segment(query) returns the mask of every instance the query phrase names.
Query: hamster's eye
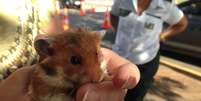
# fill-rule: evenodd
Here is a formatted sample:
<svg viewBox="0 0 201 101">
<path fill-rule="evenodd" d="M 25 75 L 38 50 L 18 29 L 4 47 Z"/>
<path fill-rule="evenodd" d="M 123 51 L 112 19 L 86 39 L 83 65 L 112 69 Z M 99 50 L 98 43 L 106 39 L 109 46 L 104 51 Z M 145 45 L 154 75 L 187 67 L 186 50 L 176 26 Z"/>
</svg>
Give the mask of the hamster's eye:
<svg viewBox="0 0 201 101">
<path fill-rule="evenodd" d="M 70 62 L 72 63 L 70 64 L 77 65 L 82 63 L 82 60 L 80 56 L 71 56 Z"/>
</svg>

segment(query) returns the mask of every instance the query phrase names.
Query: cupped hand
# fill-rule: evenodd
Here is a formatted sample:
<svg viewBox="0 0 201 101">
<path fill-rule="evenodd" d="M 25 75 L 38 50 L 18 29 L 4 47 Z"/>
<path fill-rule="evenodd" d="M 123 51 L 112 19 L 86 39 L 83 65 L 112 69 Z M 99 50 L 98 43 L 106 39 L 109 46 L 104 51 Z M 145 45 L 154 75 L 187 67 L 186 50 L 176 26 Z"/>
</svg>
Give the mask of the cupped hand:
<svg viewBox="0 0 201 101">
<path fill-rule="evenodd" d="M 121 66 L 113 77 L 111 81 L 104 81 L 100 83 L 95 83 L 97 84 L 92 83 L 84 85 L 78 90 L 76 98 L 76 101 L 123 101 L 127 91 L 127 89 L 135 87 L 136 83 L 136 80 L 134 76 L 132 75 L 135 75 L 135 69 L 131 68 L 128 67 L 130 66 L 123 66 L 122 68 Z"/>
</svg>

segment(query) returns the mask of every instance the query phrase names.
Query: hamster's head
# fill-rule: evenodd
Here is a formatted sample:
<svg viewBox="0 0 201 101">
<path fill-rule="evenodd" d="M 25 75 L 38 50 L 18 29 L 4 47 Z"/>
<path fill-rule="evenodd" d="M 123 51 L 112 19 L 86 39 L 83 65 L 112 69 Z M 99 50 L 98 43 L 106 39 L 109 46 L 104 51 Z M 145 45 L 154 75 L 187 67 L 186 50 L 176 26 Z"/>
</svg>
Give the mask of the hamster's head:
<svg viewBox="0 0 201 101">
<path fill-rule="evenodd" d="M 37 39 L 34 44 L 36 50 L 40 57 L 40 64 L 42 69 L 41 70 L 49 77 L 55 78 L 57 77 L 62 79 L 63 80 L 69 80 L 75 83 L 82 84 L 82 83 L 91 82 L 99 82 L 102 77 L 103 72 L 100 67 L 102 59 L 103 58 L 100 49 L 100 45 L 101 39 L 98 33 L 83 29 L 77 28 L 79 29 L 71 29 L 60 34 L 57 34 L 40 39 Z"/>
</svg>

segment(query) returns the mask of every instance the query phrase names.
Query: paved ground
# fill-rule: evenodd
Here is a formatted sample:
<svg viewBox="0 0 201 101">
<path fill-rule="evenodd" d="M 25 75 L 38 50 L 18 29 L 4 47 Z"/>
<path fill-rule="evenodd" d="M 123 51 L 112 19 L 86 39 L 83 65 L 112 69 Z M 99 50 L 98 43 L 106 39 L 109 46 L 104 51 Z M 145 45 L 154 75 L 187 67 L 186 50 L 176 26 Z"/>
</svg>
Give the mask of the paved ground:
<svg viewBox="0 0 201 101">
<path fill-rule="evenodd" d="M 161 64 L 158 72 L 155 78 L 157 79 L 147 95 L 145 101 L 201 101 L 201 81 L 179 72 L 167 67 Z"/>
</svg>

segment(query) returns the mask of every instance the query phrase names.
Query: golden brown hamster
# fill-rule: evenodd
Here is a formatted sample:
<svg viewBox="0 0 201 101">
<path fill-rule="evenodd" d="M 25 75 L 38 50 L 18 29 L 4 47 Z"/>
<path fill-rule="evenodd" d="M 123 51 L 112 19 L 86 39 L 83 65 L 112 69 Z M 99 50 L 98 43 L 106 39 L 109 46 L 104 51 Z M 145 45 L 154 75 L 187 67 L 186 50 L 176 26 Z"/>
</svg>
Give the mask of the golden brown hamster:
<svg viewBox="0 0 201 101">
<path fill-rule="evenodd" d="M 100 49 L 100 45 L 101 39 L 98 33 L 90 31 L 85 29 L 78 28 L 76 29 L 71 29 L 60 34 L 51 35 L 46 38 L 38 39 L 35 42 L 35 48 L 40 57 L 40 62 L 34 65 L 34 72 L 33 72 L 29 88 L 29 94 L 33 101 L 75 101 L 75 96 L 76 91 L 79 87 L 85 83 L 92 82 L 97 82 L 101 81 L 103 75 L 103 71 L 100 67 L 102 59 L 102 57 Z"/>
</svg>

